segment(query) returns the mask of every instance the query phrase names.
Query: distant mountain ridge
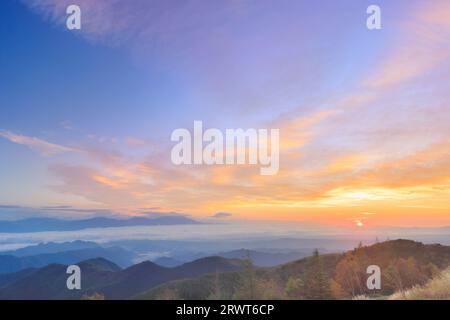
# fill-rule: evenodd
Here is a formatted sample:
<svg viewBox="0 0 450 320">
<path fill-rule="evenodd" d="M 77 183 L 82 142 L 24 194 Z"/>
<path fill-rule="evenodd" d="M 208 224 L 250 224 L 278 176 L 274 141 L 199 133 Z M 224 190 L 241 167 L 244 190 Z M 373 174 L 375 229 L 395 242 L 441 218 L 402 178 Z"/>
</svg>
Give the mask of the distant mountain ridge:
<svg viewBox="0 0 450 320">
<path fill-rule="evenodd" d="M 0 255 L 12 255 L 17 257 L 21 257 L 34 255 L 56 253 L 84 249 L 97 248 L 101 246 L 95 242 L 79 240 L 64 242 L 45 242 L 34 245 L 32 245 L 14 250 L 0 252 Z"/>
<path fill-rule="evenodd" d="M 85 260 L 100 257 L 110 260 L 122 267 L 127 267 L 133 264 L 133 261 L 136 255 L 132 252 L 117 246 L 109 247 L 105 248 L 92 242 L 78 241 L 58 244 L 52 243 L 42 244 L 21 249 L 14 251 L 6 252 L 0 255 L 0 274 L 15 272 L 29 268 L 39 268 L 51 264 L 73 264 Z"/>
<path fill-rule="evenodd" d="M 273 252 L 267 252 L 252 250 L 242 249 L 225 252 L 221 252 L 216 255 L 226 258 L 243 259 L 250 259 L 255 266 L 264 267 L 271 267 L 279 265 L 303 258 L 311 254 L 311 252 L 291 252 L 285 253 Z"/>
<path fill-rule="evenodd" d="M 67 220 L 52 218 L 34 218 L 11 221 L 0 221 L 0 233 L 19 233 L 32 232 L 55 231 L 72 231 L 93 228 L 125 227 L 136 226 L 170 225 L 199 224 L 199 222 L 184 216 L 178 215 L 168 215 L 166 216 L 154 217 L 150 218 L 146 217 L 135 217 L 127 219 L 117 219 L 101 217 L 79 220 Z"/>
<path fill-rule="evenodd" d="M 42 268 L 23 270 L 17 273 L 0 276 L 0 299 L 38 300 L 45 299 L 79 299 L 86 294 L 102 293 L 108 299 L 124 299 L 129 298 L 139 293 L 166 282 L 179 279 L 194 278 L 206 274 L 218 272 L 222 273 L 240 270 L 241 261 L 227 259 L 220 257 L 209 257 L 201 259 L 173 268 L 166 268 L 147 261 L 134 265 L 126 269 L 122 269 L 108 260 L 101 258 L 84 261 L 78 264 L 82 271 L 82 290 L 67 290 L 66 285 L 67 276 L 66 271 L 67 266 L 60 264 L 52 264 Z"/>
<path fill-rule="evenodd" d="M 170 268 L 178 266 L 183 264 L 184 262 L 180 260 L 174 258 L 168 257 L 160 257 L 154 260 L 153 261 L 153 262 L 161 266 Z"/>
<path fill-rule="evenodd" d="M 308 256 L 311 254 L 311 250 L 304 250 L 284 252 L 268 252 L 260 250 L 240 249 L 229 251 L 214 253 L 215 256 L 231 259 L 239 259 L 241 260 L 250 259 L 255 266 L 262 267 L 271 267 L 297 260 Z M 159 257 L 152 261 L 162 266 L 173 267 L 183 264 L 187 261 L 176 256 L 172 257 Z M 193 260 L 212 255 L 210 254 L 193 254 L 193 259 L 188 260 Z"/>
</svg>

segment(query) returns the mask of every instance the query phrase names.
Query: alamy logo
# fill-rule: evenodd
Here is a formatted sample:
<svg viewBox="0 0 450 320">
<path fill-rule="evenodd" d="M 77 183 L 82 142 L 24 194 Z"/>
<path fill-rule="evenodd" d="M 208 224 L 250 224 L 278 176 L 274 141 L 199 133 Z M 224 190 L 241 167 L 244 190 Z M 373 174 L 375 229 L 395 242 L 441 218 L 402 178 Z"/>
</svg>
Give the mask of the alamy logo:
<svg viewBox="0 0 450 320">
<path fill-rule="evenodd" d="M 203 131 L 203 123 L 200 121 L 194 121 L 194 126 L 193 135 L 189 130 L 181 128 L 173 131 L 171 137 L 171 141 L 178 142 L 172 149 L 171 154 L 172 163 L 176 165 L 215 165 L 235 165 L 247 164 L 254 165 L 260 164 L 260 172 L 261 175 L 273 175 L 277 173 L 279 169 L 279 129 L 259 129 L 226 129 L 224 134 L 218 129 L 211 128 Z M 206 145 L 202 145 L 205 141 Z"/>
<path fill-rule="evenodd" d="M 367 280 L 366 284 L 368 289 L 371 290 L 377 290 L 381 289 L 381 270 L 379 266 L 375 265 L 370 265 L 369 267 L 368 265 L 366 272 L 370 275 Z"/>
<path fill-rule="evenodd" d="M 81 270 L 79 266 L 75 265 L 69 265 L 65 273 L 70 274 L 66 282 L 66 285 L 69 290 L 80 290 L 81 288 Z"/>
<path fill-rule="evenodd" d="M 70 30 L 80 30 L 81 28 L 81 10 L 79 6 L 77 5 L 69 5 L 66 9 L 66 13 L 68 16 L 66 22 L 66 27 Z"/>
<path fill-rule="evenodd" d="M 366 25 L 369 30 L 378 30 L 382 28 L 381 23 L 381 8 L 377 5 L 371 5 L 367 8 L 366 13 L 370 15 L 367 19 L 366 21 Z"/>
</svg>

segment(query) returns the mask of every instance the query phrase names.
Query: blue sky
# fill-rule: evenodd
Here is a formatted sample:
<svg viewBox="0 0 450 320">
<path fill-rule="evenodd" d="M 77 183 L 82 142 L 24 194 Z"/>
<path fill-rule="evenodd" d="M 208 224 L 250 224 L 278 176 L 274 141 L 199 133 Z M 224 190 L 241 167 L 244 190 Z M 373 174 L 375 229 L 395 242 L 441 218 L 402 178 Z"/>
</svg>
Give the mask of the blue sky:
<svg viewBox="0 0 450 320">
<path fill-rule="evenodd" d="M 245 5 L 244 14 L 231 17 L 224 10 L 225 5 L 209 6 L 199 13 L 207 16 L 210 9 L 225 22 L 221 24 L 212 22 L 217 29 L 216 33 L 199 30 L 181 30 L 183 23 L 172 28 L 180 32 L 175 35 L 167 31 L 171 42 L 157 41 L 144 43 L 135 36 L 126 36 L 116 44 L 113 39 L 119 36 L 105 32 L 104 38 L 85 42 L 82 32 L 72 32 L 43 18 L 18 1 L 2 2 L 2 62 L 2 81 L 6 86 L 1 97 L 8 107 L 8 117 L 2 117 L 1 125 L 16 129 L 27 128 L 31 134 L 37 134 L 43 127 L 49 129 L 64 121 L 76 123 L 85 130 L 96 130 L 105 134 L 131 134 L 150 135 L 146 126 L 153 127 L 172 120 L 176 123 L 179 118 L 185 118 L 188 125 L 196 116 L 211 117 L 213 122 L 219 122 L 215 115 L 218 110 L 230 111 L 227 122 L 236 123 L 236 113 L 251 121 L 273 117 L 308 101 L 322 99 L 324 94 L 339 94 L 352 86 L 367 66 L 373 63 L 380 49 L 380 36 L 368 33 L 364 26 L 366 16 L 363 2 L 347 1 L 347 10 L 331 1 L 318 7 L 308 2 L 285 1 L 275 6 L 269 1 L 257 6 L 252 0 Z M 202 18 L 198 23 L 210 24 L 212 19 Z M 214 42 L 217 36 L 222 36 L 224 44 Z M 37 110 L 32 118 L 21 115 Z M 284 87 L 291 78 L 300 81 Z M 228 52 L 220 52 L 222 44 L 228 47 Z M 274 87 L 270 94 L 265 93 L 267 86 Z M 323 71 L 317 73 L 318 65 L 323 65 Z M 221 68 L 228 63 L 229 70 Z M 256 99 L 258 106 L 252 106 Z"/>
<path fill-rule="evenodd" d="M 395 211 L 395 224 L 404 222 L 405 205 L 412 205 L 417 222 L 424 218 L 421 207 L 431 206 L 438 224 L 446 220 L 448 193 L 429 190 L 446 190 L 447 154 L 436 154 L 435 148 L 442 150 L 448 143 L 447 117 L 448 47 L 446 43 L 448 5 L 443 1 L 376 1 L 382 9 L 383 30 L 369 31 L 366 27 L 366 7 L 374 1 L 246 1 L 232 0 L 220 2 L 192 1 L 78 1 L 82 11 L 82 31 L 70 31 L 65 28 L 65 8 L 71 1 L 2 1 L 0 5 L 0 162 L 0 203 L 34 207 L 53 205 L 110 209 L 130 214 L 143 207 L 157 207 L 164 211 L 182 211 L 206 216 L 219 211 L 228 211 L 240 217 L 251 218 L 328 220 L 331 214 L 333 223 L 357 220 L 363 212 L 379 211 L 380 223 L 388 221 L 389 212 Z M 193 120 L 202 120 L 206 126 L 221 128 L 277 127 L 281 129 L 282 149 L 282 169 L 280 175 L 264 181 L 246 168 L 173 168 L 169 161 L 170 133 L 178 127 L 191 128 Z M 403 160 L 405 173 L 392 175 L 389 165 Z M 417 164 L 424 158 L 435 171 L 417 172 Z M 407 170 L 415 173 L 409 182 Z"/>
</svg>

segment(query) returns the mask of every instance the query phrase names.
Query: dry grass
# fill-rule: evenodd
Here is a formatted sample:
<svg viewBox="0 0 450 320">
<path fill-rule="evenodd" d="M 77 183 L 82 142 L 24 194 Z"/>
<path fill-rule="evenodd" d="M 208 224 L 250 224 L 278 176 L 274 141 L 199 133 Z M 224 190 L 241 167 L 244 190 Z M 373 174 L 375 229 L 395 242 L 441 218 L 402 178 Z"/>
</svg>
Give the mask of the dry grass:
<svg viewBox="0 0 450 320">
<path fill-rule="evenodd" d="M 411 289 L 407 290 L 403 292 L 398 292 L 394 294 L 389 297 L 390 300 L 450 300 L 450 268 L 448 268 L 439 275 L 431 280 L 426 284 L 422 286 L 417 286 Z"/>
<path fill-rule="evenodd" d="M 368 296 L 361 294 L 363 295 L 358 295 L 353 297 L 352 300 L 371 300 Z"/>
</svg>

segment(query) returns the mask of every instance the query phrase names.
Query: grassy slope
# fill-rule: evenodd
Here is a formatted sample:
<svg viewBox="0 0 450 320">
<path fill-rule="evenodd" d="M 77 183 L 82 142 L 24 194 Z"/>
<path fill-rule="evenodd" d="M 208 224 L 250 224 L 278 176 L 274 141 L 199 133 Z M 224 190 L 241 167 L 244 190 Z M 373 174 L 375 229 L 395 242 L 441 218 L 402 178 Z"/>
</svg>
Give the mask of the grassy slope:
<svg viewBox="0 0 450 320">
<path fill-rule="evenodd" d="M 389 297 L 390 300 L 450 300 L 450 268 L 448 268 L 439 275 L 431 280 L 423 286 L 417 286 L 411 289 L 407 290 L 403 292 L 398 292 L 394 294 Z"/>
</svg>

